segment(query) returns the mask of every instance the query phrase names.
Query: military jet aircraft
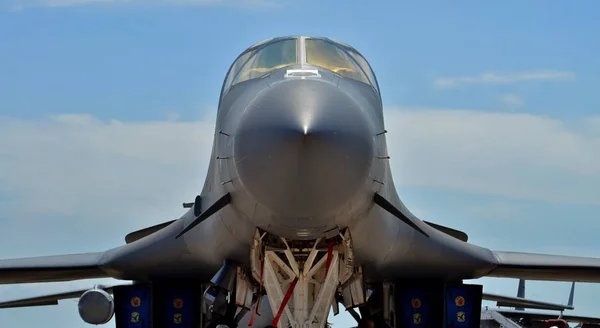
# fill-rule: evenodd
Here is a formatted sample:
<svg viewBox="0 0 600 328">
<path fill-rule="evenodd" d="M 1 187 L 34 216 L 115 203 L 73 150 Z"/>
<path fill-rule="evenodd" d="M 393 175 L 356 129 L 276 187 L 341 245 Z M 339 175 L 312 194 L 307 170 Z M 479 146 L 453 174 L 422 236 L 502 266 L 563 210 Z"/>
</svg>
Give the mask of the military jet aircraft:
<svg viewBox="0 0 600 328">
<path fill-rule="evenodd" d="M 538 328 L 555 326 L 559 326 L 562 321 L 574 323 L 578 323 L 579 325 L 591 328 L 600 326 L 600 318 L 580 316 L 576 315 L 564 314 L 564 310 L 573 310 L 575 287 L 575 282 L 573 282 L 570 291 L 568 301 L 566 305 L 547 303 L 546 305 L 542 304 L 531 304 L 525 307 L 541 310 L 550 310 L 561 311 L 557 314 L 547 313 L 536 311 L 525 310 L 523 303 L 516 305 L 512 302 L 500 298 L 496 300 L 498 308 L 488 308 L 484 311 L 493 311 L 499 313 L 505 317 L 510 319 L 521 326 L 531 328 Z M 525 280 L 520 278 L 517 293 L 517 298 L 525 299 Z M 502 307 L 510 307 L 515 305 L 514 309 L 504 308 Z"/>
<path fill-rule="evenodd" d="M 79 311 L 84 322 L 101 325 L 115 316 L 117 327 L 164 327 L 184 323 L 201 327 L 235 326 L 245 318 L 253 326 L 261 318 L 273 317 L 269 324 L 276 327 L 325 327 L 330 307 L 341 304 L 360 320 L 370 320 L 378 326 L 405 327 L 415 324 L 425 327 L 478 327 L 483 295 L 481 286 L 464 284 L 462 280 L 490 276 L 544 280 L 600 282 L 600 259 L 497 251 L 470 244 L 464 232 L 418 219 L 402 202 L 395 187 L 387 151 L 385 122 L 379 85 L 369 62 L 352 46 L 326 37 L 289 36 L 269 39 L 251 46 L 236 58 L 225 77 L 220 95 L 211 158 L 202 190 L 180 218 L 128 234 L 125 245 L 94 253 L 0 260 L 0 284 L 45 282 L 108 277 L 133 282 L 124 286 L 98 286 L 85 290 L 3 303 L 2 307 L 54 304 L 60 299 L 79 296 Z"/>
</svg>

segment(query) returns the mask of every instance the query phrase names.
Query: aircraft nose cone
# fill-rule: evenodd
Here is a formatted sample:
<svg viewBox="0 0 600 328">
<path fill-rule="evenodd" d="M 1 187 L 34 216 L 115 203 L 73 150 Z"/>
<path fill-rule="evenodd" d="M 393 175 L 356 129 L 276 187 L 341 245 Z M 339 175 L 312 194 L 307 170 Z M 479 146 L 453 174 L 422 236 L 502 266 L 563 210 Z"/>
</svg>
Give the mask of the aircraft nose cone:
<svg viewBox="0 0 600 328">
<path fill-rule="evenodd" d="M 259 202 L 281 216 L 293 218 L 309 218 L 326 215 L 340 206 L 356 193 L 368 177 L 374 153 L 374 138 L 366 115 L 351 97 L 332 84 L 313 80 L 292 80 L 278 83 L 258 96 L 241 117 L 234 142 L 234 154 L 237 172 L 243 186 Z"/>
</svg>

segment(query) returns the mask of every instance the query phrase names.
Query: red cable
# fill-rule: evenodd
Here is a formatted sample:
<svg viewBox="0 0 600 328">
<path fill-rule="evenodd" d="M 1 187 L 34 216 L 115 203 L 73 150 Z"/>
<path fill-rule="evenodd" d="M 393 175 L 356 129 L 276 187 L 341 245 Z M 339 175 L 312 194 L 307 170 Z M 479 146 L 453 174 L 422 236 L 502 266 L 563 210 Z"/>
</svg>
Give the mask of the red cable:
<svg viewBox="0 0 600 328">
<path fill-rule="evenodd" d="M 275 317 L 272 322 L 272 327 L 277 327 L 279 321 L 284 309 L 292 295 L 293 291 L 298 280 L 298 277 L 296 277 L 288 288 L 288 289 L 281 304 L 276 316 Z"/>
<path fill-rule="evenodd" d="M 255 313 L 256 315 L 258 304 L 258 298 L 257 301 L 254 306 L 254 310 L 252 312 L 251 317 L 248 324 L 248 327 L 252 327 L 254 323 Z"/>
</svg>

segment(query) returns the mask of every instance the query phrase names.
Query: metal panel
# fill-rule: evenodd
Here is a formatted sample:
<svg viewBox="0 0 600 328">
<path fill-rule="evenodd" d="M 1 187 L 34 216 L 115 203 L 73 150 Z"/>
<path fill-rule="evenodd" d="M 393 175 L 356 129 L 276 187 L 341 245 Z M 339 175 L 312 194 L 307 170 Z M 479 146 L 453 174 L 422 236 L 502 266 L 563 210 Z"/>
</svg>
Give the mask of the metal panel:
<svg viewBox="0 0 600 328">
<path fill-rule="evenodd" d="M 394 289 L 395 293 L 396 321 L 395 327 L 400 328 L 441 328 L 444 322 L 443 318 L 444 310 L 444 284 L 438 281 L 403 281 L 395 284 Z"/>
<path fill-rule="evenodd" d="M 446 327 L 463 328 L 479 328 L 481 319 L 482 285 L 448 285 L 446 288 L 445 308 L 446 308 Z"/>
<path fill-rule="evenodd" d="M 408 327 L 412 328 L 423 327 L 431 327 L 431 301 L 429 295 L 422 290 L 408 290 L 402 292 L 401 295 L 403 310 L 402 321 L 399 327 Z"/>
<path fill-rule="evenodd" d="M 135 285 L 114 287 L 113 291 L 115 300 L 115 314 L 116 328 L 148 328 L 152 327 L 151 321 L 152 295 L 150 284 L 137 284 Z"/>
<path fill-rule="evenodd" d="M 200 316 L 197 310 L 200 302 L 199 296 L 202 290 L 191 285 L 173 286 L 175 285 L 155 285 L 153 290 L 154 298 L 154 321 L 156 327 L 173 328 L 195 328 L 199 326 L 199 322 Z"/>
</svg>

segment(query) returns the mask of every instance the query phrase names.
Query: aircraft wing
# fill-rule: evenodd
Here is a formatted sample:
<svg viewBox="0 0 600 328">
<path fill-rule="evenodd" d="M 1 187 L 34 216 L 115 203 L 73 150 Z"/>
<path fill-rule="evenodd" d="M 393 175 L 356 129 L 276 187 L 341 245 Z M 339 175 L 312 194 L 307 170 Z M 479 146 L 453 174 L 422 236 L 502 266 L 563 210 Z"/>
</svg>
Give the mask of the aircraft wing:
<svg viewBox="0 0 600 328">
<path fill-rule="evenodd" d="M 40 306 L 53 305 L 57 305 L 59 300 L 78 298 L 85 292 L 92 288 L 86 288 L 84 289 L 75 290 L 59 293 L 39 296 L 19 299 L 7 301 L 0 301 L 0 309 L 11 308 L 25 307 Z M 108 292 L 108 293 L 112 293 L 113 288 L 117 286 L 127 285 L 129 284 L 123 284 L 121 285 L 105 286 L 101 285 L 97 285 L 97 289 L 102 289 Z"/>
<path fill-rule="evenodd" d="M 575 308 L 571 305 L 566 305 L 554 303 L 540 301 L 527 299 L 525 298 L 500 295 L 495 294 L 483 293 L 483 299 L 490 301 L 496 301 L 498 307 L 517 307 L 534 309 L 563 311 L 564 310 L 572 310 Z"/>
<path fill-rule="evenodd" d="M 497 312 L 508 318 L 520 319 L 520 318 L 538 321 L 553 319 L 557 319 L 559 314 L 546 313 L 540 312 L 536 312 L 522 311 L 510 309 L 491 309 Z M 568 322 L 577 323 L 591 324 L 595 326 L 600 324 L 600 318 L 589 317 L 573 315 L 567 315 L 563 314 L 561 318 Z"/>
<path fill-rule="evenodd" d="M 104 253 L 100 252 L 97 253 L 89 253 L 38 257 L 0 260 L 0 284 L 30 283 L 39 282 L 52 282 L 81 279 L 104 278 L 109 277 L 100 267 L 100 262 Z"/>
<path fill-rule="evenodd" d="M 491 277 L 518 278 L 533 280 L 562 281 L 593 282 L 595 283 L 600 282 L 600 258 L 593 258 L 526 253 L 514 252 L 492 251 L 493 254 L 497 261 L 497 266 L 486 275 Z"/>
</svg>

